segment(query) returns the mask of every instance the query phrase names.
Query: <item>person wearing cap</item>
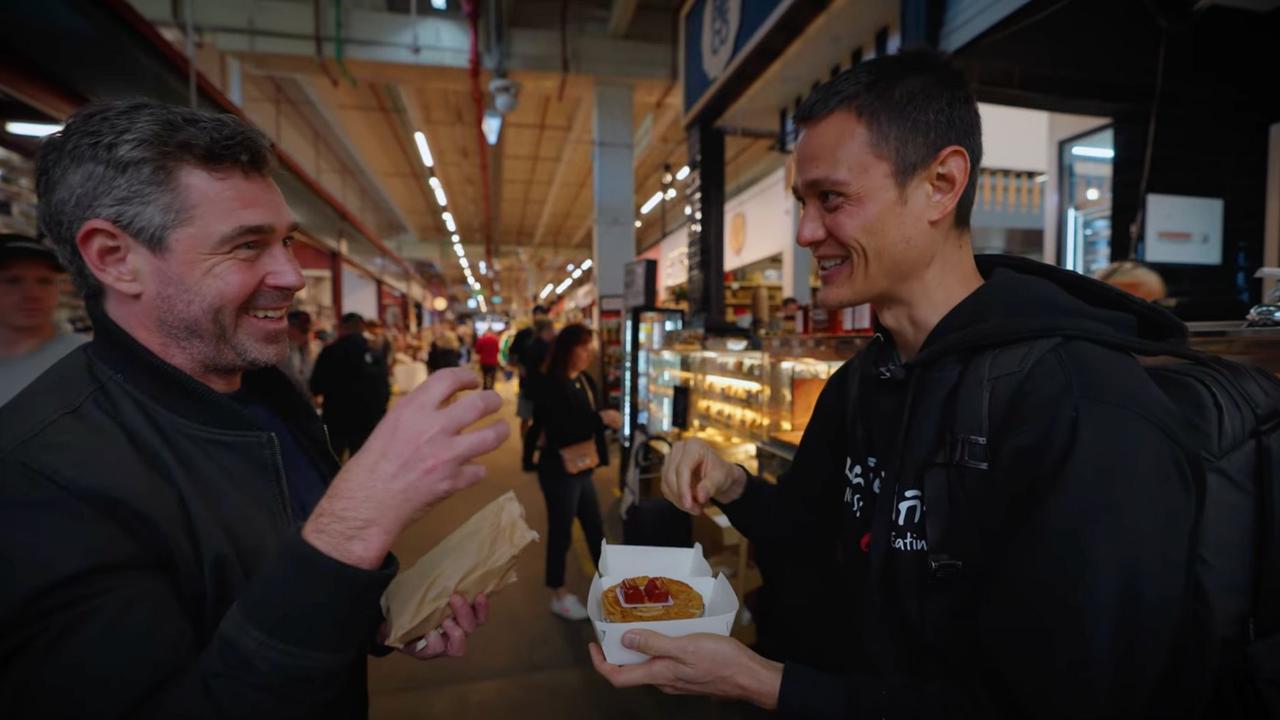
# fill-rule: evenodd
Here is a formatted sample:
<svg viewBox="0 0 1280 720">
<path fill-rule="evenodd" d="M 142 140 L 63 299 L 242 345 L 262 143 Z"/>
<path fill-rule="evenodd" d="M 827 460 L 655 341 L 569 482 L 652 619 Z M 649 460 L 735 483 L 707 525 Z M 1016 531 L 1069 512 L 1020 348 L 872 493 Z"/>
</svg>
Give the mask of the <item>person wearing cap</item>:
<svg viewBox="0 0 1280 720">
<path fill-rule="evenodd" d="M 84 336 L 65 332 L 56 325 L 54 317 L 65 272 L 53 251 L 32 238 L 16 234 L 0 234 L 0 406 L 6 403 L 63 356 L 88 339 Z"/>
</svg>

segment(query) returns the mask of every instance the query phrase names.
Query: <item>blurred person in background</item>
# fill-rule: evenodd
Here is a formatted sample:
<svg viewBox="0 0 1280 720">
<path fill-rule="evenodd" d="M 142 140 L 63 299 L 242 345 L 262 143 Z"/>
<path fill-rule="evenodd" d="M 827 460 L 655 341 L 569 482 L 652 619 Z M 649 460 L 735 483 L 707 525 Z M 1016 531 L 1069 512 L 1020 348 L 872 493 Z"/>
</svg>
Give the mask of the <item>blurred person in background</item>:
<svg viewBox="0 0 1280 720">
<path fill-rule="evenodd" d="M 340 319 L 338 340 L 321 350 L 308 385 L 312 394 L 322 397 L 322 411 L 333 451 L 341 458 L 346 452 L 354 455 L 362 446 L 387 411 L 391 393 L 385 356 L 369 344 L 365 336 L 365 321 L 358 313 L 346 313 Z"/>
<path fill-rule="evenodd" d="M 442 369 L 459 366 L 461 359 L 460 340 L 449 323 L 436 329 L 434 339 L 431 344 L 426 361 L 429 372 L 435 372 Z"/>
<path fill-rule="evenodd" d="M 1134 296 L 1152 302 L 1157 302 L 1167 297 L 1167 287 L 1161 275 L 1148 265 L 1135 261 L 1128 260 L 1111 263 L 1098 273 L 1097 279 L 1125 291 Z"/>
<path fill-rule="evenodd" d="M 499 361 L 500 345 L 498 337 L 490 327 L 485 332 L 475 343 L 476 352 L 480 366 L 483 380 L 483 389 L 493 389 L 497 372 L 499 368 Z"/>
<path fill-rule="evenodd" d="M 522 371 L 521 389 L 517 404 L 517 413 L 521 419 L 522 469 L 528 473 L 536 470 L 535 458 L 542 429 L 535 423 L 534 408 L 534 401 L 537 385 L 543 380 L 543 367 L 556 335 L 556 330 L 552 321 L 544 316 L 534 321 L 534 335 L 525 346 L 519 360 Z"/>
<path fill-rule="evenodd" d="M 32 238 L 15 234 L 0 234 L 0 405 L 4 405 L 20 391 L 70 351 L 88 340 L 86 336 L 64 332 L 55 322 L 59 298 L 66 273 L 53 250 Z"/>
<path fill-rule="evenodd" d="M 538 481 L 547 505 L 548 527 L 546 550 L 546 586 L 552 590 L 551 612 L 568 620 L 587 619 L 587 611 L 581 600 L 567 590 L 565 579 L 566 557 L 570 547 L 572 523 L 575 518 L 580 522 L 593 560 L 598 566 L 603 536 L 603 526 L 597 494 L 592 480 L 593 468 L 607 464 L 608 456 L 604 433 L 606 427 L 618 430 L 621 426 L 621 416 L 616 410 L 602 409 L 597 385 L 587 372 L 596 355 L 593 331 L 583 324 L 572 324 L 561 330 L 555 339 L 544 367 L 544 377 L 535 384 L 534 410 L 535 424 L 542 428 L 545 442 L 538 465 Z M 566 469 L 562 451 L 576 458 L 594 455 L 594 459 L 572 469 Z"/>
<path fill-rule="evenodd" d="M 312 396 L 308 386 L 315 359 L 311 344 L 312 317 L 308 312 L 300 310 L 291 310 L 287 316 L 288 354 L 284 362 L 279 366 L 289 379 L 309 401 Z"/>
</svg>

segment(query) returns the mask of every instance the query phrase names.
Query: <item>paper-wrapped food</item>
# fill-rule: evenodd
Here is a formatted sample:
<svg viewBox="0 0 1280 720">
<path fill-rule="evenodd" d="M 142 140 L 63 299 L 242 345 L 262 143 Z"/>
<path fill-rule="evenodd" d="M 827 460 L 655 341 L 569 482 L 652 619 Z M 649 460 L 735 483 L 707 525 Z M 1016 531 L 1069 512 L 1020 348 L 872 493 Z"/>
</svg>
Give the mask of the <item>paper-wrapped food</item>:
<svg viewBox="0 0 1280 720">
<path fill-rule="evenodd" d="M 382 608 L 388 624 L 387 646 L 401 647 L 438 627 L 451 612 L 448 602 L 454 591 L 469 599 L 482 592 L 490 595 L 516 581 L 515 565 L 519 553 L 539 536 L 525 523 L 523 507 L 510 490 L 485 507 L 417 561 L 410 569 L 395 578 L 382 597 Z"/>
</svg>

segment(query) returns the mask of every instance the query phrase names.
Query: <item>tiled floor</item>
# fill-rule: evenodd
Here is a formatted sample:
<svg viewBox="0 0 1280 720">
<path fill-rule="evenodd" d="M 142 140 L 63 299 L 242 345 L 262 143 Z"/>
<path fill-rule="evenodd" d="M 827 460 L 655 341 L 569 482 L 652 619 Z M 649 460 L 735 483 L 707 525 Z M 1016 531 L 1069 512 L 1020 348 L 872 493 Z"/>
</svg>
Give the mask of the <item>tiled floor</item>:
<svg viewBox="0 0 1280 720">
<path fill-rule="evenodd" d="M 471 637 L 466 658 L 420 661 L 398 654 L 370 661 L 371 717 L 380 720 L 411 718 L 517 718 L 524 720 L 563 718 L 596 718 L 618 720 L 633 718 L 706 718 L 732 720 L 764 716 L 755 708 L 698 697 L 668 696 L 652 688 L 616 690 L 594 672 L 586 648 L 593 635 L 589 622 L 571 623 L 554 616 L 548 610 L 550 595 L 542 581 L 545 549 L 540 542 L 526 551 L 518 560 L 519 581 L 493 598 L 491 621 Z M 484 460 L 489 472 L 485 480 L 436 508 L 402 537 L 395 550 L 406 567 L 489 501 L 512 488 L 525 506 L 530 526 L 545 536 L 546 511 L 534 474 L 520 471 L 518 442 L 514 432 L 506 444 Z M 592 572 L 579 533 L 569 564 L 569 588 L 585 599 Z M 596 471 L 596 480 L 607 525 L 617 483 L 618 460 L 615 456 L 611 467 Z M 505 403 L 503 412 L 515 428 L 513 382 L 499 384 Z"/>
</svg>

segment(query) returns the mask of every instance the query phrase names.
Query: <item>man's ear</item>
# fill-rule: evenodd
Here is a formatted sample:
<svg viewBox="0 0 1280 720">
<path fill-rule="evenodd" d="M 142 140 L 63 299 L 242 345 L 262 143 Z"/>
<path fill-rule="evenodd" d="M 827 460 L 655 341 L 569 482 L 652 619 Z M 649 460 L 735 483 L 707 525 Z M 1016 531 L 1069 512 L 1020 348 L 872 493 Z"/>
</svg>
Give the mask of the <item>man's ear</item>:
<svg viewBox="0 0 1280 720">
<path fill-rule="evenodd" d="M 928 211 L 927 216 L 930 223 L 936 223 L 941 221 L 954 211 L 965 189 L 973 170 L 967 152 L 959 146 L 949 146 L 940 152 L 928 170 Z"/>
<path fill-rule="evenodd" d="M 103 285 L 127 296 L 138 296 L 143 290 L 140 263 L 140 255 L 144 250 L 135 239 L 111 222 L 101 219 L 91 219 L 83 224 L 76 235 L 76 244 L 89 270 Z"/>
</svg>

